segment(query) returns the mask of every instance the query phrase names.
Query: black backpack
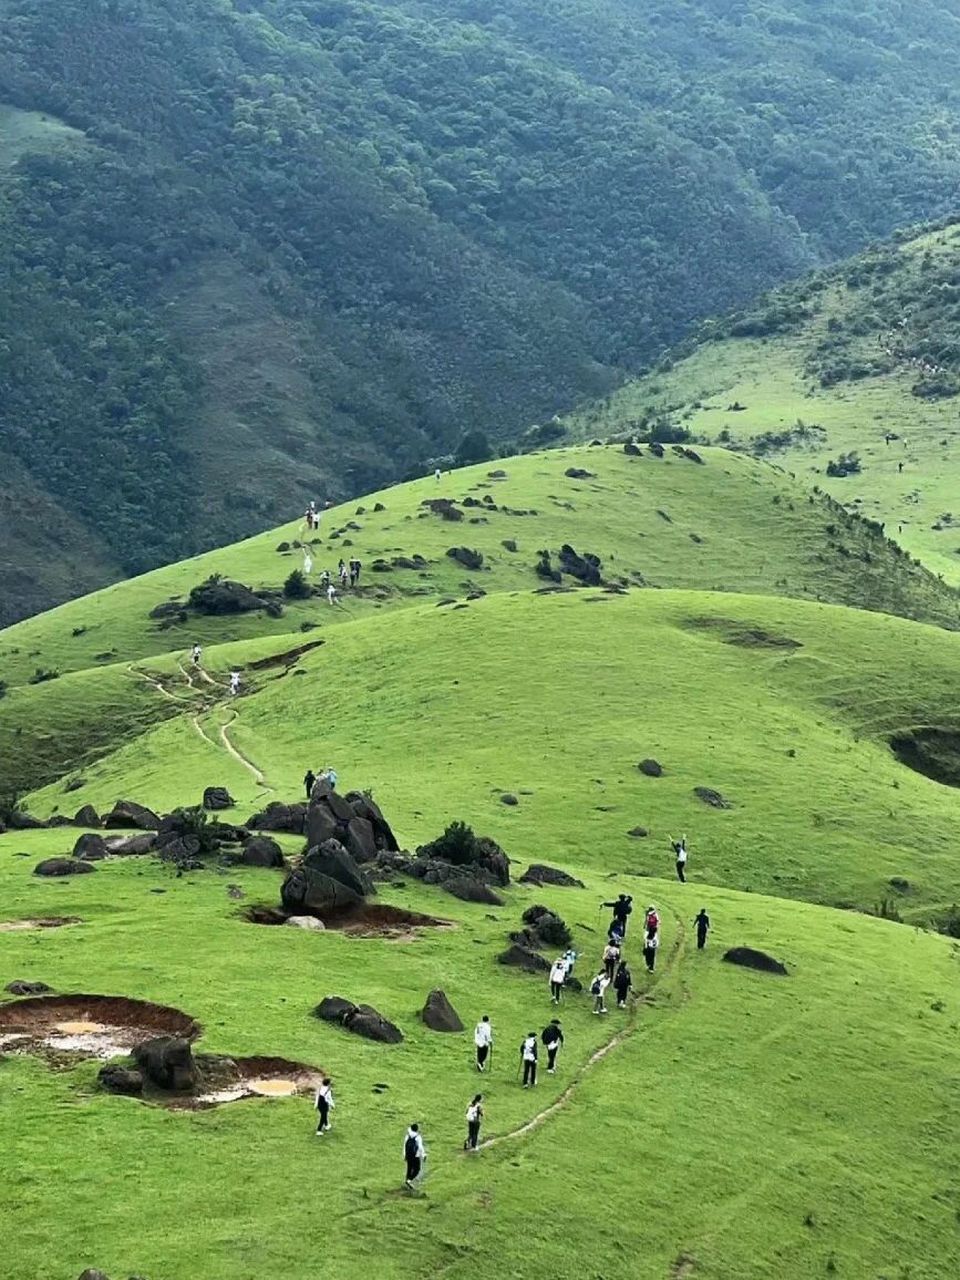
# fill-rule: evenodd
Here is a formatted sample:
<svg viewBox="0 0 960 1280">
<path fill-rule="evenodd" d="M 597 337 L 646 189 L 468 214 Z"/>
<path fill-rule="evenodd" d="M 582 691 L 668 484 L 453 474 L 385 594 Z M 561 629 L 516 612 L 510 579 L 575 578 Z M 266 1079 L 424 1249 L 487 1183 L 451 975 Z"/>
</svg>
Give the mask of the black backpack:
<svg viewBox="0 0 960 1280">
<path fill-rule="evenodd" d="M 406 1160 L 411 1161 L 417 1157 L 417 1142 L 416 1137 L 411 1135 L 406 1138 L 404 1152 Z"/>
</svg>

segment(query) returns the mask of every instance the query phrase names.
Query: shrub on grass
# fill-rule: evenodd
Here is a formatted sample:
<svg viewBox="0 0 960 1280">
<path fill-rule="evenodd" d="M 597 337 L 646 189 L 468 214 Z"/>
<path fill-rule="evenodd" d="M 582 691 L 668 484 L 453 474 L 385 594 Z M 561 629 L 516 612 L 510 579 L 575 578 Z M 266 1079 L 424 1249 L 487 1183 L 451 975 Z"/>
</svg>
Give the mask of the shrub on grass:
<svg viewBox="0 0 960 1280">
<path fill-rule="evenodd" d="M 286 579 L 283 586 L 283 594 L 288 599 L 305 599 L 311 596 L 312 590 L 301 569 L 294 569 Z"/>
</svg>

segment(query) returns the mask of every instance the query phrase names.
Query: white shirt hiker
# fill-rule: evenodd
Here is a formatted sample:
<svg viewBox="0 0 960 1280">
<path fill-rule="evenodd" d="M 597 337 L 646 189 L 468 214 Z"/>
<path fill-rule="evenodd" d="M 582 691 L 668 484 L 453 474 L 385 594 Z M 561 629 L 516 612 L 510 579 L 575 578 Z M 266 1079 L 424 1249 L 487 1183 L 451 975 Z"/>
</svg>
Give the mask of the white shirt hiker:
<svg viewBox="0 0 960 1280">
<path fill-rule="evenodd" d="M 560 958 L 553 963 L 550 973 L 549 979 L 551 983 L 559 984 L 563 984 L 567 975 L 567 965 L 564 958 Z"/>
<path fill-rule="evenodd" d="M 483 1047 L 492 1045 L 493 1039 L 493 1033 L 491 1023 L 481 1021 L 475 1028 L 474 1038 L 476 1047 Z"/>
</svg>

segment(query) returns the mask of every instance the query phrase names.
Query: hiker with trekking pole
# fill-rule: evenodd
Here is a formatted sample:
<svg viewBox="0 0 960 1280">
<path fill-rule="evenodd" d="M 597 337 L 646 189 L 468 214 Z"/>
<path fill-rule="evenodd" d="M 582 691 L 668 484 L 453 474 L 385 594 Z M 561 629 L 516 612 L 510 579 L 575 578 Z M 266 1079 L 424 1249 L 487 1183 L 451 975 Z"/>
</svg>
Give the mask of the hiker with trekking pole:
<svg viewBox="0 0 960 1280">
<path fill-rule="evenodd" d="M 488 1014 L 484 1015 L 476 1027 L 474 1035 L 476 1054 L 476 1066 L 478 1071 L 482 1073 L 486 1069 L 488 1058 L 491 1069 L 493 1057 L 493 1031 Z"/>
</svg>

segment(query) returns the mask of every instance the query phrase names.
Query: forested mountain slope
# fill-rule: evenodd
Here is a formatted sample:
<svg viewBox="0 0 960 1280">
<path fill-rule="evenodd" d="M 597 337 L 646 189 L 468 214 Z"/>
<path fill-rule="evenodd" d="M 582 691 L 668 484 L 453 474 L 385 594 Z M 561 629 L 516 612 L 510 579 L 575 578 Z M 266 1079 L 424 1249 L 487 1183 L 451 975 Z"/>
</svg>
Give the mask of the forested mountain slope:
<svg viewBox="0 0 960 1280">
<path fill-rule="evenodd" d="M 369 490 L 480 427 L 499 439 L 599 391 L 702 315 L 742 303 L 762 287 L 905 221 L 946 210 L 960 175 L 954 107 L 960 32 L 956 3 L 860 4 L 606 3 L 358 3 L 342 0 L 0 0 L 0 429 L 4 451 L 29 469 L 32 489 L 97 536 L 85 564 L 100 579 L 149 567 L 277 521 L 309 495 Z M 0 537 L 4 620 L 67 593 L 56 558 L 4 530 Z M 12 591 L 21 554 L 39 563 L 33 589 Z"/>
</svg>

